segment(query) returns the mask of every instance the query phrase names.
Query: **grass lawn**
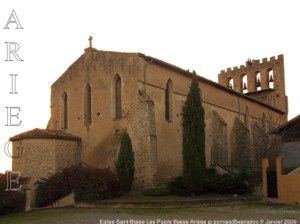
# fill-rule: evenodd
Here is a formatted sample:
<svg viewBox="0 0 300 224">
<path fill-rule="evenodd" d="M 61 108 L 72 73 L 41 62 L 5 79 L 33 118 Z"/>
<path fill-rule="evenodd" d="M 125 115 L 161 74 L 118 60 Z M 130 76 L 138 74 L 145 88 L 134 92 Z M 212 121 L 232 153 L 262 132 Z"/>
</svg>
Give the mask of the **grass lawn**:
<svg viewBox="0 0 300 224">
<path fill-rule="evenodd" d="M 152 196 L 136 194 L 124 194 L 126 195 L 109 200 L 104 200 L 107 201 L 112 201 L 116 202 L 120 201 L 125 202 L 135 201 L 137 202 L 141 201 L 142 202 L 163 201 L 183 201 L 206 200 L 227 199 L 234 199 L 243 198 L 252 199 L 256 199 L 257 197 L 249 195 L 241 195 L 237 197 L 235 197 L 230 194 L 204 194 L 193 196 L 180 196 L 170 195 L 156 196 Z"/>
<path fill-rule="evenodd" d="M 112 220 L 120 219 L 123 220 L 137 219 L 141 220 L 150 219 L 154 220 L 161 219 L 175 219 L 188 220 L 192 219 L 205 220 L 218 220 L 222 219 L 229 220 L 235 219 L 244 220 L 265 220 L 269 219 L 273 220 L 294 219 L 299 222 L 300 218 L 300 206 L 275 205 L 263 204 L 252 204 L 250 205 L 216 206 L 209 207 L 159 208 L 67 208 L 59 209 L 37 210 L 27 213 L 17 214 L 13 214 L 0 217 L 0 224 L 54 224 L 58 223 L 69 224 L 99 224 L 101 219 Z"/>
</svg>

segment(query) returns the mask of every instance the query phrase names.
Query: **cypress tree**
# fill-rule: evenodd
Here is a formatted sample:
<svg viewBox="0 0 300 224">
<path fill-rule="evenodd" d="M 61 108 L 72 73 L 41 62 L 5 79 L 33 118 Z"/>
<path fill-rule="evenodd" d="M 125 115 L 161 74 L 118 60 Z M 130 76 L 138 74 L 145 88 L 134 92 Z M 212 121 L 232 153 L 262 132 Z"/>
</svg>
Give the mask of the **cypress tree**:
<svg viewBox="0 0 300 224">
<path fill-rule="evenodd" d="M 204 185 L 204 181 L 206 168 L 205 147 L 205 130 L 204 117 L 205 113 L 200 98 L 200 92 L 198 84 L 198 80 L 195 72 L 193 75 L 191 84 L 189 92 L 187 96 L 185 104 L 183 108 L 183 153 L 183 175 L 185 182 L 187 192 L 192 193 L 201 193 Z"/>
<path fill-rule="evenodd" d="M 125 191 L 125 192 L 129 192 L 131 190 L 133 181 L 134 181 L 134 174 L 135 170 L 134 163 L 134 153 L 132 149 L 132 145 L 131 140 L 128 134 L 125 132 L 122 137 L 120 150 L 116 164 L 117 171 L 121 187 L 121 189 Z"/>
</svg>

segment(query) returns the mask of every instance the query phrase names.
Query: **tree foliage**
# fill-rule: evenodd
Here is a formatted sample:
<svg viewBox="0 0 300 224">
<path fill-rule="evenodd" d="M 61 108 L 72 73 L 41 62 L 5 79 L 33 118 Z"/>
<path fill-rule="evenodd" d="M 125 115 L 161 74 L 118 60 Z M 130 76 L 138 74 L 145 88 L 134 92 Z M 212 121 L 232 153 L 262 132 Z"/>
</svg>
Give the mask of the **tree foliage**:
<svg viewBox="0 0 300 224">
<path fill-rule="evenodd" d="M 194 74 L 192 80 L 190 88 L 185 104 L 183 108 L 183 154 L 183 175 L 186 184 L 186 188 L 192 193 L 199 193 L 202 191 L 204 184 L 206 164 L 205 151 L 205 128 L 204 117 L 205 113 L 201 102 L 200 95 L 200 91 L 196 74 Z"/>
<path fill-rule="evenodd" d="M 5 174 L 0 173 L 0 216 L 3 215 L 11 213 L 22 212 L 25 210 L 26 200 L 26 195 L 24 190 L 16 191 L 8 190 L 7 192 L 7 179 L 8 181 L 7 173 Z M 11 183 L 13 188 L 18 188 L 20 183 L 22 185 L 26 185 L 28 181 L 28 179 L 26 178 L 22 178 L 22 177 L 18 180 L 21 181 L 17 184 L 15 183 Z"/>
<path fill-rule="evenodd" d="M 117 171 L 121 187 L 125 192 L 127 192 L 131 190 L 134 179 L 134 174 L 135 170 L 134 163 L 134 153 L 132 149 L 132 145 L 131 140 L 128 134 L 125 132 L 122 137 L 120 150 L 118 158 L 116 164 Z"/>
<path fill-rule="evenodd" d="M 110 199 L 121 195 L 121 190 L 118 178 L 115 172 L 108 169 L 100 169 L 92 167 L 75 166 L 71 166 L 60 171 L 52 175 L 37 182 L 36 197 L 36 206 L 41 207 L 52 205 L 57 201 L 65 197 L 74 192 L 76 202 L 93 201 L 101 200 L 106 199 Z"/>
<path fill-rule="evenodd" d="M 269 158 L 270 162 L 270 165 L 274 167 L 275 165 L 275 160 L 276 156 L 281 155 L 282 157 L 284 153 L 283 150 L 283 146 L 281 137 L 277 135 L 274 135 L 272 132 L 275 128 L 273 124 L 272 123 L 272 118 L 271 116 L 265 120 L 264 119 L 260 122 L 255 122 L 251 125 L 251 129 L 252 137 L 251 147 L 254 153 L 256 166 L 257 165 L 259 167 L 261 162 L 261 158 L 265 157 Z M 284 133 L 281 135 L 284 136 Z"/>
</svg>

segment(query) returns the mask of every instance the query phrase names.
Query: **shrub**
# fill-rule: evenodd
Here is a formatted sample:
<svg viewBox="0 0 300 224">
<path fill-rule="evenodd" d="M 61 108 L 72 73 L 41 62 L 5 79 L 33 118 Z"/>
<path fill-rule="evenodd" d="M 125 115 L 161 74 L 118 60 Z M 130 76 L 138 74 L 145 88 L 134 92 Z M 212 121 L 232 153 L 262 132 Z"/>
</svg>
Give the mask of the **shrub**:
<svg viewBox="0 0 300 224">
<path fill-rule="evenodd" d="M 164 186 L 166 185 L 158 187 L 157 188 L 149 189 L 144 191 L 144 194 L 148 196 L 162 196 L 169 195 L 170 193 L 168 186 Z"/>
<path fill-rule="evenodd" d="M 91 201 L 107 199 L 113 198 L 117 196 L 121 195 L 121 190 L 119 181 L 117 175 L 108 169 L 98 169 L 84 168 L 78 177 L 78 182 L 75 186 L 74 193 L 75 191 L 75 201 Z"/>
<path fill-rule="evenodd" d="M 249 178 L 249 176 L 245 170 L 241 170 L 239 174 L 221 174 L 223 175 L 217 174 L 213 169 L 208 172 L 207 173 L 207 177 L 205 183 L 206 192 L 207 191 L 212 193 L 231 194 L 244 194 L 251 193 L 252 189 L 250 185 L 249 185 L 247 181 Z"/>
<path fill-rule="evenodd" d="M 181 196 L 185 196 L 189 194 L 189 191 L 186 189 L 185 180 L 183 177 L 179 176 L 180 177 L 173 178 L 168 184 L 168 188 L 170 193 L 174 195 Z"/>
<path fill-rule="evenodd" d="M 216 169 L 214 168 L 207 168 L 206 171 L 206 178 L 214 177 L 216 174 Z"/>
<path fill-rule="evenodd" d="M 8 214 L 10 213 L 21 212 L 25 210 L 26 200 L 26 195 L 24 191 L 4 191 L 7 187 L 7 174 L 0 174 L 0 215 Z M 19 183 L 24 184 L 27 180 L 25 178 L 21 178 Z"/>
<path fill-rule="evenodd" d="M 64 169 L 61 171 L 56 173 L 49 177 L 45 179 L 40 180 L 37 184 L 38 184 L 38 186 L 36 190 L 36 205 L 39 207 L 44 207 L 50 205 L 51 205 L 56 201 L 68 195 L 73 191 L 76 184 L 76 182 L 75 177 L 79 174 L 77 173 L 81 173 L 82 167 L 78 167 L 72 166 L 72 167 Z"/>
<path fill-rule="evenodd" d="M 250 175 L 246 171 L 242 169 L 238 174 L 217 174 L 215 168 L 206 169 L 206 177 L 205 181 L 204 186 L 201 190 L 202 193 L 209 193 L 232 194 L 247 194 L 252 193 L 254 186 L 252 183 Z M 173 178 L 168 184 L 169 192 L 174 195 L 183 196 L 191 195 L 191 191 L 187 185 L 184 177 L 178 176 L 180 177 Z"/>
<path fill-rule="evenodd" d="M 193 74 L 192 81 L 189 92 L 187 96 L 185 104 L 183 108 L 183 120 L 182 124 L 183 128 L 183 170 L 184 184 L 186 188 L 190 194 L 195 193 L 201 193 L 203 189 L 205 178 L 206 161 L 205 154 L 205 134 L 204 130 L 205 126 L 204 121 L 204 109 L 202 105 L 200 97 L 200 93 L 197 76 L 196 74 Z"/>
<path fill-rule="evenodd" d="M 135 170 L 134 163 L 134 154 L 132 148 L 132 144 L 129 135 L 125 132 L 122 137 L 120 150 L 118 158 L 116 162 L 116 167 L 121 187 L 125 192 L 129 192 L 131 190 L 133 181 L 134 181 L 134 174 Z"/>
<path fill-rule="evenodd" d="M 64 169 L 60 172 L 58 172 L 49 177 L 38 182 L 38 186 L 36 190 L 36 205 L 39 207 L 43 207 L 51 205 L 56 201 L 74 192 L 76 201 L 89 201 L 106 199 L 114 197 L 120 195 L 120 185 L 116 174 L 108 169 L 98 169 L 90 167 L 72 166 L 72 167 Z"/>
</svg>

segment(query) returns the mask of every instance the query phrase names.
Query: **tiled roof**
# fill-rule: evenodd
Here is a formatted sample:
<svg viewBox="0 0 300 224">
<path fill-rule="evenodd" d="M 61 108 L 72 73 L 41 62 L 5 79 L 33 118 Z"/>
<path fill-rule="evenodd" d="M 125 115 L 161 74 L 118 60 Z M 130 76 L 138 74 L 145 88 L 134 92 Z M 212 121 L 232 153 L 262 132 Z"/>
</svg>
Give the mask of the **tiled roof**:
<svg viewBox="0 0 300 224">
<path fill-rule="evenodd" d="M 40 129 L 36 128 L 36 129 L 31 130 L 14 136 L 10 138 L 10 141 L 16 141 L 26 139 L 58 139 L 76 141 L 81 141 L 81 138 L 77 136 L 64 132 L 65 131 L 46 129 Z"/>
</svg>

